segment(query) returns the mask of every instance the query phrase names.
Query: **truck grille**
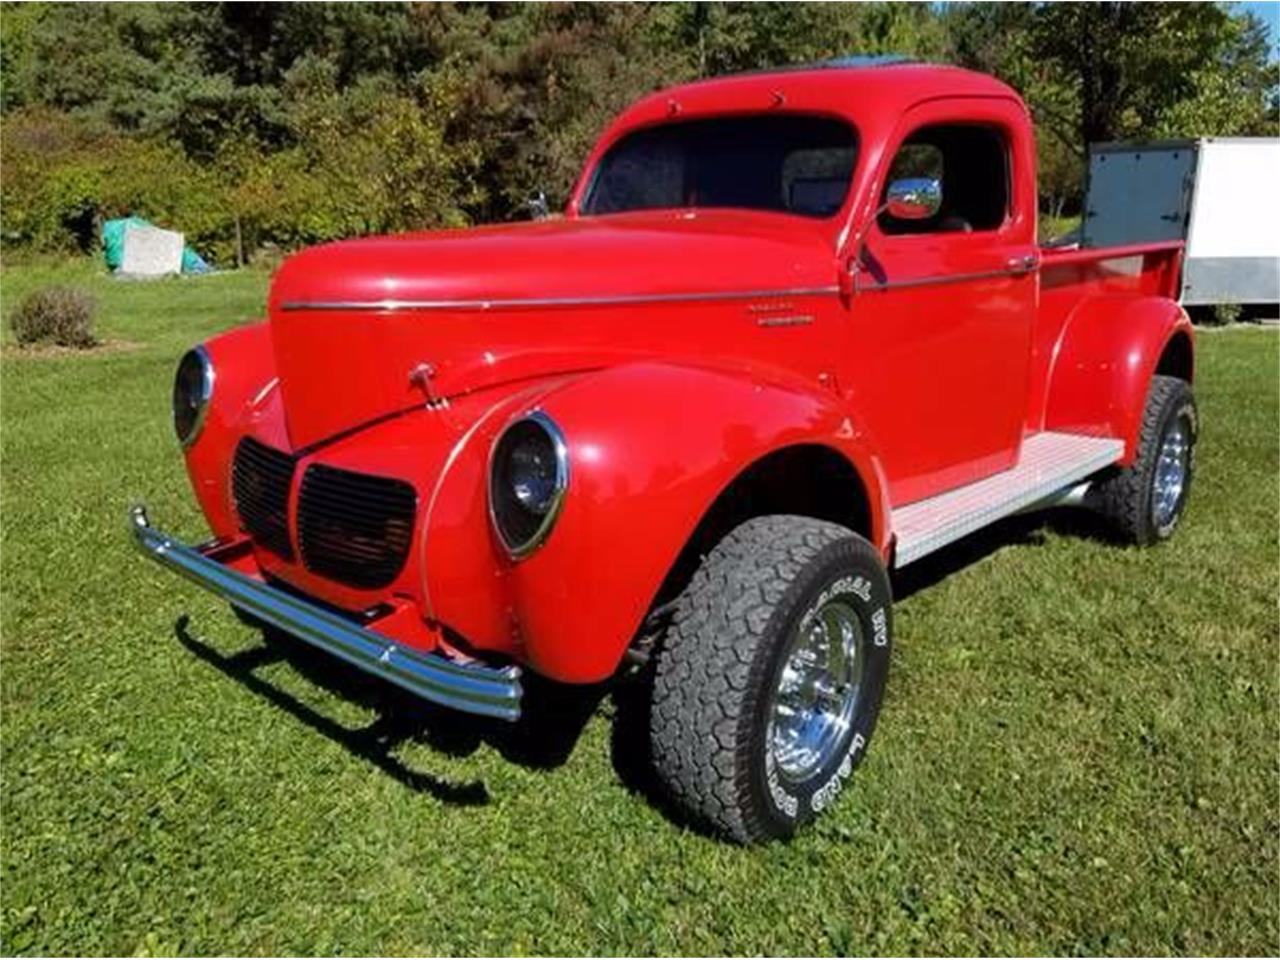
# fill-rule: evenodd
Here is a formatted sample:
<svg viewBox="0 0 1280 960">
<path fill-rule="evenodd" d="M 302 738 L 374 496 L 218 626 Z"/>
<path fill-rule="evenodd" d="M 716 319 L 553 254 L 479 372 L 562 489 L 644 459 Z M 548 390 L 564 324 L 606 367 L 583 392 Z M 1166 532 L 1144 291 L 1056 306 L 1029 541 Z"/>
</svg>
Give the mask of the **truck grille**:
<svg viewBox="0 0 1280 960">
<path fill-rule="evenodd" d="M 288 499 L 296 461 L 291 455 L 268 447 L 246 436 L 237 446 L 232 470 L 232 491 L 236 509 L 243 528 L 257 543 L 286 560 L 292 560 L 294 555 L 288 531 Z"/>
<path fill-rule="evenodd" d="M 411 543 L 416 510 L 416 491 L 410 484 L 394 479 L 353 472 L 318 464 L 309 467 L 303 477 L 298 506 L 298 539 L 304 563 L 309 570 L 358 588 L 377 588 L 389 585 L 403 568 Z"/>
</svg>

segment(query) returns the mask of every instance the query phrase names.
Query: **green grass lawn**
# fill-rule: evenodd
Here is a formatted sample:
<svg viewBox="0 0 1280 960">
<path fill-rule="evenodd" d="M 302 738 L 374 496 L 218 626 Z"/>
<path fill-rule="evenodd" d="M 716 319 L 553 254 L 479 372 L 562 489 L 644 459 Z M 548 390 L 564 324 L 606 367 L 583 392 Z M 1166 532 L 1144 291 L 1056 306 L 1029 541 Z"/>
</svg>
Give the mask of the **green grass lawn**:
<svg viewBox="0 0 1280 960">
<path fill-rule="evenodd" d="M 1277 509 L 1277 333 L 1249 328 L 1210 332 L 1200 338 L 1199 396 L 1203 426 L 1196 491 L 1175 541 L 1154 550 L 1123 549 L 1088 534 L 1088 524 L 1022 519 L 948 552 L 899 584 L 896 661 L 878 734 L 867 760 L 830 814 L 790 844 L 741 850 L 673 824 L 620 774 L 606 697 L 576 733 L 575 701 L 512 733 L 414 706 L 321 660 L 270 646 L 210 597 L 136 556 L 124 530 L 125 505 L 145 497 L 160 525 L 192 540 L 204 536 L 167 414 L 172 368 L 185 346 L 261 312 L 268 277 L 258 272 L 142 284 L 112 281 L 79 265 L 7 268 L 0 279 L 5 309 L 32 284 L 71 278 L 100 299 L 102 335 L 123 344 L 94 356 L 26 356 L 6 341 L 1 349 L 3 567 L 0 948 L 5 953 L 1026 953 L 1274 953 L 1280 949 L 1280 742 Z M 179 615 L 190 614 L 192 640 L 175 635 Z"/>
</svg>

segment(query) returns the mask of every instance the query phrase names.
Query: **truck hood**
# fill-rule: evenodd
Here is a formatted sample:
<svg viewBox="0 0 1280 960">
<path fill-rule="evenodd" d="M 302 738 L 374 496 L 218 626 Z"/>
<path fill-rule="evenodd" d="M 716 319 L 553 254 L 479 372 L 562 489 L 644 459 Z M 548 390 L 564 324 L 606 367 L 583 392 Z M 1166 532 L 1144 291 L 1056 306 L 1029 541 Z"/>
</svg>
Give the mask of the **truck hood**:
<svg viewBox="0 0 1280 960">
<path fill-rule="evenodd" d="M 733 304 L 740 314 L 748 301 L 835 291 L 831 225 L 788 216 L 736 211 L 663 211 L 363 239 L 315 247 L 288 259 L 275 278 L 269 300 L 272 340 L 291 440 L 296 447 L 311 445 L 381 417 L 504 382 L 603 366 L 660 354 L 669 358 L 706 354 L 708 331 L 688 322 L 699 307 Z"/>
</svg>

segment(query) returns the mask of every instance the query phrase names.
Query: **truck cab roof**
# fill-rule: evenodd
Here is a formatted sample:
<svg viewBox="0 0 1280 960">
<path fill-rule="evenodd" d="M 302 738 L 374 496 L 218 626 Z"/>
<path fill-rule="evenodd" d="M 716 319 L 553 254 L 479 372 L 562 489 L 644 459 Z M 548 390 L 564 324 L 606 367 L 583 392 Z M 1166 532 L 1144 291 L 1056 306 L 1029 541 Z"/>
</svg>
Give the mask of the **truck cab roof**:
<svg viewBox="0 0 1280 960">
<path fill-rule="evenodd" d="M 888 142 L 904 114 L 921 103 L 949 98 L 1015 102 L 1030 123 L 1024 102 L 1014 90 L 994 77 L 956 67 L 891 59 L 842 58 L 832 61 L 700 80 L 661 90 L 641 99 L 620 114 L 602 134 L 588 158 L 569 205 L 570 216 L 578 212 L 602 156 L 623 137 L 639 129 L 666 123 L 737 114 L 806 114 L 838 118 L 852 126 L 863 146 Z"/>
<path fill-rule="evenodd" d="M 829 61 L 736 74 L 696 81 L 654 92 L 619 115 L 614 125 L 625 127 L 683 116 L 733 111 L 765 111 L 773 109 L 813 110 L 864 119 L 870 115 L 895 117 L 919 102 L 945 97 L 995 97 L 1022 100 L 1014 90 L 994 77 L 957 67 L 891 58 L 847 57 Z"/>
</svg>

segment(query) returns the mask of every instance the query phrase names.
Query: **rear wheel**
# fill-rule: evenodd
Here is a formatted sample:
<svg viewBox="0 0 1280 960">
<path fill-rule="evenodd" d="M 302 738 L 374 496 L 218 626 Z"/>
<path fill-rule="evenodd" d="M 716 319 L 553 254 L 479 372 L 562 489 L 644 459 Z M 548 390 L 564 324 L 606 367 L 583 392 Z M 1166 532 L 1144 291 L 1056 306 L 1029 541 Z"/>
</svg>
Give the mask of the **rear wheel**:
<svg viewBox="0 0 1280 960">
<path fill-rule="evenodd" d="M 864 753 L 876 723 L 887 677 L 892 627 L 890 585 L 881 558 L 868 542 L 840 525 L 797 516 L 770 516 L 750 520 L 730 532 L 708 555 L 677 602 L 673 621 L 658 651 L 650 715 L 650 743 L 655 769 L 675 801 L 694 819 L 744 844 L 788 835 L 831 803 Z"/>
<path fill-rule="evenodd" d="M 1168 538 L 1177 526 L 1185 509 L 1195 470 L 1195 446 L 1198 436 L 1198 417 L 1191 386 L 1181 379 L 1161 375 L 1153 378 L 1144 410 L 1139 439 L 1137 460 L 1130 466 L 1117 471 L 1090 490 L 1089 502 L 1109 519 L 1124 537 L 1140 545 L 1149 545 Z"/>
</svg>

